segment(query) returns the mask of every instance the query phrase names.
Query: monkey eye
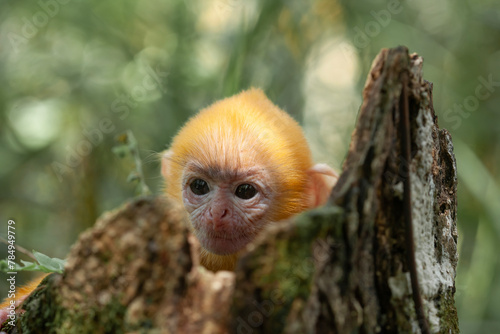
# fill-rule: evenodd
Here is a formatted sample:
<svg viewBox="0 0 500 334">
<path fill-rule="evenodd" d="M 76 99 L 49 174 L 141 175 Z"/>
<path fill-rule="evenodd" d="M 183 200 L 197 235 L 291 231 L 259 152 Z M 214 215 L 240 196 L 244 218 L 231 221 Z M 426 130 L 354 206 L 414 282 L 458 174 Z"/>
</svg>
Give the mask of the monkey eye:
<svg viewBox="0 0 500 334">
<path fill-rule="evenodd" d="M 201 179 L 195 179 L 195 180 L 191 182 L 190 187 L 191 191 L 195 194 L 198 195 L 202 195 L 207 194 L 210 190 L 208 186 L 207 182 Z"/>
<path fill-rule="evenodd" d="M 235 195 L 240 198 L 243 199 L 249 199 L 255 196 L 257 192 L 257 191 L 252 185 L 248 184 L 242 184 L 238 186 L 235 192 Z"/>
</svg>

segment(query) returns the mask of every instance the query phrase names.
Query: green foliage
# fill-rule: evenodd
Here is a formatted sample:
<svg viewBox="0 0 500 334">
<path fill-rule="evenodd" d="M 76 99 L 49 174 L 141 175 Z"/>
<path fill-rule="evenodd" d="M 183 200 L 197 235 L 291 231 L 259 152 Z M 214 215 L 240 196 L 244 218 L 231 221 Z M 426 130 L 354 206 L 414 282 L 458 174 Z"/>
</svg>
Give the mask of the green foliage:
<svg viewBox="0 0 500 334">
<path fill-rule="evenodd" d="M 116 139 L 123 144 L 121 144 L 112 148 L 112 152 L 122 159 L 129 156 L 133 159 L 134 165 L 134 169 L 127 178 L 127 182 L 137 182 L 138 184 L 136 191 L 138 195 L 150 195 L 151 191 L 147 185 L 143 174 L 142 167 L 142 161 L 139 154 L 138 143 L 133 134 L 130 130 L 125 133 L 121 135 Z"/>
<path fill-rule="evenodd" d="M 33 254 L 37 262 L 33 262 L 25 261 L 21 260 L 22 265 L 15 263 L 13 268 L 11 267 L 12 261 L 0 260 L 0 271 L 6 272 L 10 272 L 15 271 L 15 272 L 28 271 L 38 271 L 48 273 L 62 273 L 64 268 L 65 260 L 57 258 L 51 258 L 44 254 L 34 251 L 33 250 Z"/>
</svg>

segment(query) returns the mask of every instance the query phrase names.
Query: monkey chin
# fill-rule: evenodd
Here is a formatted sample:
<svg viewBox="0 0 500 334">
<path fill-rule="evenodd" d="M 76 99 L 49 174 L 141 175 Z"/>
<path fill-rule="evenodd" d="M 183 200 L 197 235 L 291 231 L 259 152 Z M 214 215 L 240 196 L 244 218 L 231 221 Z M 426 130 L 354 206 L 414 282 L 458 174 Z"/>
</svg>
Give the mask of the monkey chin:
<svg viewBox="0 0 500 334">
<path fill-rule="evenodd" d="M 199 239 L 202 247 L 209 252 L 218 255 L 230 255 L 236 253 L 242 249 L 251 241 L 252 241 L 253 237 L 249 235 L 241 235 L 236 237 L 225 235 L 209 235 Z"/>
</svg>

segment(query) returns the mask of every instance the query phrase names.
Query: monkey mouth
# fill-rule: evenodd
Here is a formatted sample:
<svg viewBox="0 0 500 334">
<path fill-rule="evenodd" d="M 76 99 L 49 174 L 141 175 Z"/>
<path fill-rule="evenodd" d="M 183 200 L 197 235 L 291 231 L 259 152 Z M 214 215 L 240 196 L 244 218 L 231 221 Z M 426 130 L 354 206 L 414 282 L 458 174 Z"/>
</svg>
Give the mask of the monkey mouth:
<svg viewBox="0 0 500 334">
<path fill-rule="evenodd" d="M 234 235 L 223 233 L 207 233 L 206 237 L 201 239 L 200 240 L 201 245 L 207 250 L 212 253 L 219 255 L 229 255 L 237 252 L 240 250 L 250 242 L 252 238 L 251 236 L 243 234 L 238 235 Z"/>
</svg>

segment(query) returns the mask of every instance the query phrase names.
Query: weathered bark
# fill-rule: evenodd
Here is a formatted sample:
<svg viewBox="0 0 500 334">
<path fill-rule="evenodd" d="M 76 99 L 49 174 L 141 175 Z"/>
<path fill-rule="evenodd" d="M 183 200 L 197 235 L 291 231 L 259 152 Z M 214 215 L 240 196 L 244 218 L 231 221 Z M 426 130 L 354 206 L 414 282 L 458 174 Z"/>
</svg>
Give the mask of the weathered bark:
<svg viewBox="0 0 500 334">
<path fill-rule="evenodd" d="M 390 333 L 419 332 L 425 322 L 433 333 L 458 333 L 458 321 L 454 303 L 454 280 L 457 261 L 456 202 L 456 168 L 450 136 L 446 131 L 438 129 L 432 105 L 432 86 L 422 80 L 422 59 L 401 47 L 382 51 L 374 62 L 364 90 L 364 100 L 343 171 L 327 206 L 303 214 L 292 221 L 281 222 L 271 227 L 244 252 L 234 273 L 224 272 L 210 273 L 197 265 L 196 251 L 197 243 L 189 234 L 181 216 L 160 199 L 142 198 L 102 217 L 94 227 L 82 236 L 72 249 L 64 275 L 51 275 L 23 307 L 27 310 L 18 321 L 17 332 L 98 333 L 141 332 L 200 333 Z M 414 253 L 420 296 L 423 308 L 415 308 L 409 273 L 412 266 L 408 252 Z M 406 237 L 405 210 L 412 210 L 415 251 L 410 248 Z M 401 139 L 410 130 L 411 160 L 404 159 Z M 404 206 L 406 180 L 411 182 L 411 206 Z M 401 115 L 406 107 L 410 117 L 409 130 L 401 126 Z M 418 309 L 424 312 L 425 321 L 417 321 Z"/>
<path fill-rule="evenodd" d="M 431 332 L 458 333 L 458 322 L 454 301 L 454 282 L 457 259 L 456 200 L 456 168 L 451 139 L 447 131 L 438 129 L 432 105 L 432 85 L 422 80 L 422 59 L 416 55 L 408 55 L 406 47 L 382 51 L 374 62 L 364 90 L 364 100 L 341 177 L 335 187 L 330 201 L 333 206 L 304 214 L 293 224 L 281 226 L 255 250 L 244 257 L 236 273 L 237 277 L 233 313 L 233 329 L 252 329 L 256 332 L 317 333 L 416 333 L 420 332 L 411 291 L 407 253 L 409 249 L 405 234 L 403 181 L 409 177 L 411 181 L 413 226 L 416 264 L 424 314 Z M 407 78 L 407 93 L 410 121 L 411 161 L 402 158 L 401 137 L 405 134 L 400 123 L 405 102 L 403 95 L 403 77 Z M 312 239 L 318 244 L 314 251 L 309 249 Z M 265 303 L 272 312 L 261 307 Z M 336 208 L 343 208 L 340 215 Z"/>
</svg>

